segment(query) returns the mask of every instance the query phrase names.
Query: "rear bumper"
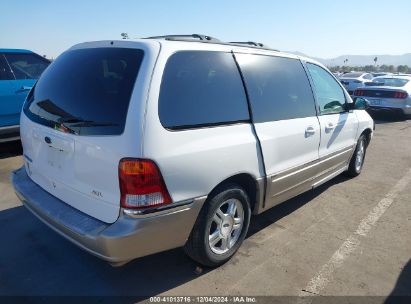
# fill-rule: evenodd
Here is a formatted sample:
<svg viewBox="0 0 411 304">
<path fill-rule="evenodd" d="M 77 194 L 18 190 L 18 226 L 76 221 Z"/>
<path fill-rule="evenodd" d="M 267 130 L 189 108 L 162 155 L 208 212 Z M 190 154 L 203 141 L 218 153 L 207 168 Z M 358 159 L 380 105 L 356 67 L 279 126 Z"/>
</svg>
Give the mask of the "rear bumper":
<svg viewBox="0 0 411 304">
<path fill-rule="evenodd" d="M 369 111 L 374 112 L 390 112 L 396 114 L 398 114 L 411 115 L 411 107 L 403 106 L 389 106 L 391 107 L 383 106 L 370 106 L 369 109 Z"/>
<path fill-rule="evenodd" d="M 0 126 L 0 143 L 3 142 L 18 140 L 20 137 L 20 132 L 19 125 L 15 125 L 11 126 Z"/>
<path fill-rule="evenodd" d="M 158 210 L 152 213 L 140 214 L 127 214 L 123 209 L 116 223 L 110 224 L 102 222 L 79 211 L 53 196 L 34 183 L 27 174 L 25 168 L 23 167 L 12 173 L 11 180 L 17 195 L 26 207 L 43 222 L 64 237 L 88 252 L 102 259 L 112 263 L 124 263 L 136 258 L 182 246 L 185 244 L 206 197 L 204 197 L 184 202 L 175 207 L 165 210 Z"/>
</svg>

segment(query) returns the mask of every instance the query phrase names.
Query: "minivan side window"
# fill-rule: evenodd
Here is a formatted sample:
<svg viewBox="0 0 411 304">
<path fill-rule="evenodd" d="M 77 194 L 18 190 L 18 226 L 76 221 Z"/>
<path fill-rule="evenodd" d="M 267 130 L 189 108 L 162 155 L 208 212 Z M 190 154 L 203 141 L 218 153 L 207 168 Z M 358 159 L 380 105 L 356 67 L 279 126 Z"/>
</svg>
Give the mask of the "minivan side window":
<svg viewBox="0 0 411 304">
<path fill-rule="evenodd" d="M 159 115 L 161 123 L 165 128 L 174 129 L 181 129 L 238 122 L 249 121 L 249 115 L 247 101 L 241 78 L 233 57 L 230 53 L 207 51 L 181 51 L 170 56 L 165 68 L 161 85 L 159 100 Z"/>
<path fill-rule="evenodd" d="M 315 64 L 307 63 L 307 67 L 312 78 L 314 85 L 314 90 L 320 110 L 320 114 L 331 114 L 345 112 L 344 105 L 346 101 L 345 96 L 343 90 L 336 80 L 323 68 Z"/>
<path fill-rule="evenodd" d="M 300 61 L 295 59 L 273 56 L 242 54 L 236 54 L 236 58 L 238 62 L 246 84 L 250 100 L 254 122 L 264 122 L 309 117 L 316 116 L 315 103 L 309 81 L 305 71 Z"/>
<path fill-rule="evenodd" d="M 34 54 L 26 53 L 28 54 L 20 53 L 6 53 L 5 55 L 6 59 L 9 64 L 16 79 L 20 80 L 21 79 L 38 79 L 42 73 L 47 67 L 50 63 L 49 61 L 41 57 Z"/>
</svg>

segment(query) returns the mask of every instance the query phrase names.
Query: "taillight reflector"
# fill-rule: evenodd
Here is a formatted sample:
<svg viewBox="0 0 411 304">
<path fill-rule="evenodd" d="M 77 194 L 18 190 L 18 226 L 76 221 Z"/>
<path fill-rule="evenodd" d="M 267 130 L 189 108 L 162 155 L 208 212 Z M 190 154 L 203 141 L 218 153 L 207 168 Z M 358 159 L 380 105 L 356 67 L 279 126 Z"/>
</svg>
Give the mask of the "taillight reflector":
<svg viewBox="0 0 411 304">
<path fill-rule="evenodd" d="M 407 98 L 408 94 L 404 92 L 395 92 L 394 94 L 394 98 Z"/>
<path fill-rule="evenodd" d="M 136 209 L 155 207 L 171 203 L 171 198 L 168 192 L 161 174 L 156 164 L 152 160 L 134 159 L 121 159 L 119 166 L 119 179 L 121 195 L 121 205 L 123 208 Z"/>
<path fill-rule="evenodd" d="M 364 91 L 362 90 L 355 90 L 354 95 L 357 96 L 364 96 Z"/>
</svg>

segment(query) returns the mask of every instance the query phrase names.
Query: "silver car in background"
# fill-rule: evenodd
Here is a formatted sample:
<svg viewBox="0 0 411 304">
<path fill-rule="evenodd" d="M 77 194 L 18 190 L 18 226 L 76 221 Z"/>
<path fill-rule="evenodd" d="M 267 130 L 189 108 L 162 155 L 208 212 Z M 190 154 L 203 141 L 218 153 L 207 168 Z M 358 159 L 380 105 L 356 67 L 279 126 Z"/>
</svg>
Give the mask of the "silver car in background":
<svg viewBox="0 0 411 304">
<path fill-rule="evenodd" d="M 370 110 L 379 111 L 389 111 L 399 113 L 407 116 L 411 115 L 411 76 L 401 75 L 402 76 L 393 75 L 388 76 L 382 76 L 374 78 L 373 82 L 367 83 L 365 87 L 355 90 L 354 96 L 364 97 L 369 100 L 370 106 Z"/>
<path fill-rule="evenodd" d="M 367 83 L 371 82 L 373 78 L 374 78 L 372 74 L 363 72 L 352 72 L 344 74 L 340 77 L 340 81 L 346 89 L 351 96 L 355 90 L 360 87 L 362 87 Z"/>
</svg>

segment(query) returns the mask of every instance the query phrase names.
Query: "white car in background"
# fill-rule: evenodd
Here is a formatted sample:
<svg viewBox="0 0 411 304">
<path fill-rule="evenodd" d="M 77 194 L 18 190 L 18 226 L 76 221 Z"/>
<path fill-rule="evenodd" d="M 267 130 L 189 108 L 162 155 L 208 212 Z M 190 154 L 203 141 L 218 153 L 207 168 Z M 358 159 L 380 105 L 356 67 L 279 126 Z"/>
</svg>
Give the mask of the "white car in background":
<svg viewBox="0 0 411 304">
<path fill-rule="evenodd" d="M 340 77 L 340 81 L 346 89 L 351 96 L 355 90 L 360 87 L 362 87 L 367 83 L 372 82 L 373 78 L 374 78 L 372 74 L 368 73 L 360 72 L 352 72 L 344 74 Z"/>
<path fill-rule="evenodd" d="M 388 72 L 373 72 L 372 74 L 375 79 L 375 77 L 386 76 L 393 75 L 392 73 Z"/>
<path fill-rule="evenodd" d="M 372 83 L 367 83 L 365 87 L 355 90 L 354 96 L 363 97 L 369 101 L 371 111 L 388 111 L 397 113 L 408 116 L 411 115 L 411 75 L 391 75 L 387 76 L 382 76 L 374 78 Z"/>
</svg>

